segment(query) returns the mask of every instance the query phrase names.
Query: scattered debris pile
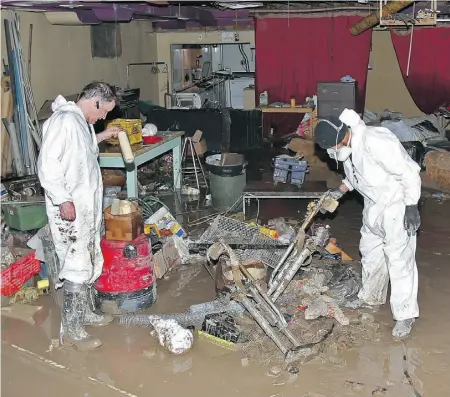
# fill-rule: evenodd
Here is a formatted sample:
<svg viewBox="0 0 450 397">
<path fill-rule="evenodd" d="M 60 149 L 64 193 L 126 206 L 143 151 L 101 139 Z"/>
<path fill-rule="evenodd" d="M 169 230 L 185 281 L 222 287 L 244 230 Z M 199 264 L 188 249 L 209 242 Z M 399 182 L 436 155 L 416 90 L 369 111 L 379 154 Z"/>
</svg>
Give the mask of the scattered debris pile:
<svg viewBox="0 0 450 397">
<path fill-rule="evenodd" d="M 279 365 L 283 374 L 297 375 L 297 365 L 313 360 L 345 365 L 339 353 L 364 339 L 375 340 L 378 336 L 378 325 L 370 314 L 357 312 L 345 308 L 356 298 L 361 286 L 361 277 L 348 262 L 341 262 L 345 254 L 339 250 L 330 235 L 330 228 L 326 225 L 310 224 L 318 212 L 334 212 L 338 203 L 327 193 L 318 200 L 310 203 L 306 217 L 296 235 L 279 219 L 272 223 L 277 225 L 275 234 L 258 225 L 253 225 L 223 216 L 218 216 L 197 242 L 190 244 L 189 249 L 195 248 L 197 252 L 205 252 L 209 266 L 215 272 L 215 276 L 210 272 L 215 281 L 218 298 L 214 301 L 192 306 L 184 313 L 157 315 L 127 315 L 120 318 L 121 325 L 153 327 L 158 332 L 154 324 L 167 323 L 195 331 L 242 351 L 246 360 L 261 364 Z M 159 336 L 161 344 L 172 350 Z M 279 234 L 287 240 L 280 243 Z"/>
<path fill-rule="evenodd" d="M 345 264 L 335 261 L 335 263 L 313 263 L 309 269 L 302 271 L 301 280 L 293 280 L 277 301 L 280 311 L 289 319 L 288 327 L 300 343 L 301 348 L 298 353 L 300 363 L 313 362 L 327 362 L 342 366 L 346 364 L 341 357 L 339 353 L 366 340 L 376 340 L 379 336 L 379 325 L 370 313 L 363 313 L 343 308 L 346 300 L 350 301 L 355 298 L 360 288 L 352 288 L 361 282 L 359 275 L 350 264 Z M 265 365 L 275 365 L 284 363 L 284 357 L 260 328 L 246 321 L 242 326 L 246 329 L 245 333 L 249 335 L 250 342 L 241 345 L 241 349 L 247 358 L 258 364 Z M 341 291 L 354 291 L 349 294 L 342 294 Z"/>
</svg>

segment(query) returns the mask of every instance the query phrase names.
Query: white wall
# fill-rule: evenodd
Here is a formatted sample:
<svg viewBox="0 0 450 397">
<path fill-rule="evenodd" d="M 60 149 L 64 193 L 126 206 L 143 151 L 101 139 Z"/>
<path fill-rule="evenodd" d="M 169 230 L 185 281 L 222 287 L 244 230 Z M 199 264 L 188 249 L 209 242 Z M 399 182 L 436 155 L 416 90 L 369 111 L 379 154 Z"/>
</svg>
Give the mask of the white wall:
<svg viewBox="0 0 450 397">
<path fill-rule="evenodd" d="M 86 84 L 94 80 L 102 80 L 125 88 L 126 82 L 126 65 L 131 62 L 144 62 L 156 56 L 156 38 L 147 32 L 152 32 L 152 23 L 144 21 L 135 21 L 121 25 L 122 56 L 115 59 L 109 59 L 91 58 L 90 26 L 69 26 L 51 25 L 42 13 L 20 12 L 21 30 L 21 39 L 25 58 L 28 53 L 29 27 L 33 23 L 33 29 L 31 63 L 31 82 L 38 110 L 45 100 L 54 98 L 58 94 L 68 95 L 79 92 Z M 131 71 L 131 87 L 141 87 L 141 98 L 158 100 L 158 81 L 156 76 L 150 74 L 150 68 L 136 68 Z M 1 10 L 3 32 L 3 20 L 12 14 L 8 10 Z M 2 58 L 7 60 L 6 47 L 2 36 Z"/>
<path fill-rule="evenodd" d="M 218 70 L 220 66 L 223 69 L 229 68 L 233 72 L 244 72 L 246 71 L 244 67 L 241 63 L 243 56 L 240 51 L 238 44 L 225 44 L 212 49 L 213 60 L 212 62 L 213 66 L 213 70 Z M 253 72 L 255 71 L 255 51 L 250 48 L 255 46 L 250 44 L 245 43 L 242 48 L 247 57 L 249 63 L 250 71 Z"/>
</svg>

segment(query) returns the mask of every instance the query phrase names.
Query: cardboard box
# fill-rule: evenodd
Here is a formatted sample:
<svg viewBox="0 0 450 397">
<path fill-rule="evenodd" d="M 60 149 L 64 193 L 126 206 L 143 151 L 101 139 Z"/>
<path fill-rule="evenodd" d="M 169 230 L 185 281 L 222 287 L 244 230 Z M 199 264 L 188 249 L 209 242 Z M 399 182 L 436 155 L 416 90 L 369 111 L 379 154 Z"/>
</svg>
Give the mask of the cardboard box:
<svg viewBox="0 0 450 397">
<path fill-rule="evenodd" d="M 425 156 L 425 164 L 426 168 L 425 177 L 436 185 L 439 190 L 446 191 L 450 191 L 450 153 L 445 152 L 433 151 L 429 151 Z"/>
<path fill-rule="evenodd" d="M 192 137 L 192 142 L 195 150 L 198 156 L 200 156 L 206 153 L 207 151 L 207 147 L 206 142 L 203 138 L 203 133 L 201 130 L 197 130 Z M 191 152 L 189 146 L 188 149 L 188 154 L 191 155 Z"/>
<path fill-rule="evenodd" d="M 161 279 L 165 274 L 180 267 L 182 263 L 181 258 L 178 251 L 173 237 L 168 237 L 159 251 L 155 253 L 154 258 L 154 262 L 155 274 L 157 279 Z"/>
<path fill-rule="evenodd" d="M 105 236 L 107 240 L 132 241 L 138 237 L 143 231 L 142 216 L 140 210 L 134 210 L 131 214 L 125 215 L 111 215 L 111 207 L 109 207 L 104 210 L 105 226 Z"/>
</svg>

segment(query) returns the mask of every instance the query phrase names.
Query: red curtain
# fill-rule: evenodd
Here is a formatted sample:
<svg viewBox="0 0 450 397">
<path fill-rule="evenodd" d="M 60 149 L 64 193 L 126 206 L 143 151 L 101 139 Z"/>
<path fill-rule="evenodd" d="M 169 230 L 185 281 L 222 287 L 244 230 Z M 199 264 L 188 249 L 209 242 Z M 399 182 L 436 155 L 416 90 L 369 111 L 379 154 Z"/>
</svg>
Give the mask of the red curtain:
<svg viewBox="0 0 450 397">
<path fill-rule="evenodd" d="M 411 39 L 411 33 L 405 35 L 401 35 L 391 30 L 391 36 L 401 71 L 406 85 L 414 101 L 421 111 L 428 114 L 434 112 L 442 105 L 450 101 L 450 27 L 437 27 L 435 28 L 420 28 L 414 29 L 413 35 L 409 68 L 409 72 L 407 77 L 409 50 Z"/>
<path fill-rule="evenodd" d="M 270 102 L 280 101 L 288 103 L 292 96 L 296 98 L 297 103 L 302 103 L 307 96 L 311 96 L 317 94 L 317 82 L 338 81 L 344 76 L 349 75 L 357 81 L 357 109 L 361 112 L 364 108 L 366 81 L 371 44 L 372 31 L 368 30 L 358 36 L 353 36 L 350 32 L 350 26 L 362 18 L 360 16 L 338 16 L 334 17 L 306 18 L 299 17 L 289 18 L 265 18 L 256 20 L 255 29 L 256 57 L 256 80 L 257 102 L 259 104 L 259 93 L 267 90 Z"/>
</svg>

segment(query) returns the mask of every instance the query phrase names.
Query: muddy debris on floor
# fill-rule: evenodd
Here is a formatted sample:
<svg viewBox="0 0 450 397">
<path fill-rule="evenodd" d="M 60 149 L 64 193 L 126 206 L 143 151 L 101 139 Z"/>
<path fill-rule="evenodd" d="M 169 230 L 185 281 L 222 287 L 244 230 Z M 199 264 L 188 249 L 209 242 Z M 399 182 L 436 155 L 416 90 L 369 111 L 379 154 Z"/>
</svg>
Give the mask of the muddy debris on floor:
<svg viewBox="0 0 450 397">
<path fill-rule="evenodd" d="M 312 267 L 304 272 L 301 280 L 295 280 L 287 287 L 286 291 L 279 299 L 279 308 L 284 315 L 289 318 L 288 327 L 301 344 L 301 352 L 298 356 L 302 363 L 329 363 L 340 366 L 347 365 L 341 356 L 342 352 L 367 341 L 372 341 L 380 338 L 380 327 L 371 314 L 339 307 L 332 297 L 326 294 L 331 290 L 325 285 L 315 290 L 301 287 L 310 284 L 314 285 L 319 275 L 330 274 L 336 265 L 328 265 L 326 270 L 320 267 Z M 246 323 L 247 332 L 250 336 L 250 341 L 241 346 L 244 355 L 250 358 L 252 362 L 264 365 L 284 363 L 285 358 L 269 338 L 265 336 L 263 331 L 256 326 L 250 331 L 248 323 Z M 305 319 L 309 306 L 304 304 L 309 302 L 316 303 L 318 299 L 334 302 L 331 306 L 327 305 L 316 319 Z M 342 267 L 342 263 L 336 266 Z M 342 321 L 343 317 L 347 321 Z"/>
<path fill-rule="evenodd" d="M 186 264 L 202 261 L 211 276 L 217 295 L 215 300 L 193 305 L 183 312 L 170 314 L 130 314 L 121 316 L 120 324 L 127 326 L 141 326 L 153 328 L 160 344 L 173 354 L 179 354 L 195 347 L 195 341 L 188 336 L 193 332 L 205 339 L 227 348 L 234 347 L 242 352 L 242 366 L 253 364 L 269 366 L 268 376 L 274 377 L 273 386 L 292 383 L 298 375 L 298 365 L 309 363 L 328 363 L 344 367 L 346 363 L 342 356 L 343 352 L 367 340 L 377 340 L 379 336 L 379 325 L 370 314 L 347 308 L 357 297 L 361 284 L 361 276 L 355 269 L 350 257 L 338 247 L 336 240 L 332 238 L 329 226 L 313 222 L 314 217 L 320 212 L 333 212 L 338 204 L 327 194 L 309 204 L 304 221 L 298 226 L 279 217 L 266 225 L 260 225 L 254 221 L 246 222 L 240 217 L 223 214 L 207 217 L 206 228 L 197 240 L 174 240 L 171 249 L 178 262 Z M 179 265 L 169 267 L 177 269 Z"/>
</svg>

